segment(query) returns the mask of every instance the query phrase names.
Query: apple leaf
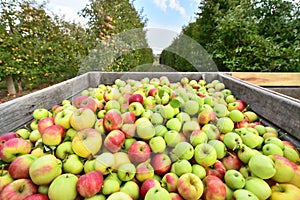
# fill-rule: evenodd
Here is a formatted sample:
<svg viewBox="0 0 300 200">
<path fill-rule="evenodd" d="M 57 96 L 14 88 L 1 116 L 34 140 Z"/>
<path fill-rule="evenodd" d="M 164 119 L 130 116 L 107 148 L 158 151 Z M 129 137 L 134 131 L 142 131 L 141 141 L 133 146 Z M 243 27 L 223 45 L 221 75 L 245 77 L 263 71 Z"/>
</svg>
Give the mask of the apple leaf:
<svg viewBox="0 0 300 200">
<path fill-rule="evenodd" d="M 159 97 L 162 98 L 164 96 L 165 90 L 161 89 L 159 89 L 158 94 Z"/>
<path fill-rule="evenodd" d="M 170 102 L 170 105 L 174 108 L 179 108 L 181 105 L 180 101 L 176 99 L 172 99 Z"/>
</svg>

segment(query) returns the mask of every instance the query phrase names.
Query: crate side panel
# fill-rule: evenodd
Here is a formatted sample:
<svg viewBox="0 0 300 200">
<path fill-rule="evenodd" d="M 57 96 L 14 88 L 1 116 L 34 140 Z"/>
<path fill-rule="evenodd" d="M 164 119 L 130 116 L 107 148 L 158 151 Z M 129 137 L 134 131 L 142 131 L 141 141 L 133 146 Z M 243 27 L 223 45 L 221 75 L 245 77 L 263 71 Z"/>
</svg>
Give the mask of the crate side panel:
<svg viewBox="0 0 300 200">
<path fill-rule="evenodd" d="M 68 99 L 72 100 L 72 98 L 80 93 L 83 89 L 87 88 L 89 83 L 86 75 L 83 75 L 63 82 L 38 91 L 5 103 L 0 105 L 0 134 L 5 132 L 14 131 L 19 128 L 23 127 L 24 125 L 28 124 L 33 120 L 32 113 L 36 109 L 40 106 L 49 110 L 56 104 L 60 104 L 64 99 Z"/>
</svg>

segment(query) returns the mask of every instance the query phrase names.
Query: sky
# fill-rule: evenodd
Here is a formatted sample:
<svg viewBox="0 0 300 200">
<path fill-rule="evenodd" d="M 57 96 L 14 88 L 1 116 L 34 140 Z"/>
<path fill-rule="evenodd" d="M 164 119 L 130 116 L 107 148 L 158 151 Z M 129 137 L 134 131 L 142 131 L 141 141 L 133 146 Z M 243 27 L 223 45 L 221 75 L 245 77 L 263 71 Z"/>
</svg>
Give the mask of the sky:
<svg viewBox="0 0 300 200">
<path fill-rule="evenodd" d="M 182 27 L 195 20 L 196 14 L 195 14 L 198 10 L 198 6 L 201 0 L 136 0 L 134 3 L 135 8 L 139 11 L 143 10 L 142 15 L 148 19 L 146 27 L 147 29 L 147 37 L 149 45 L 153 49 L 154 53 L 159 53 L 172 42 L 174 38 L 180 33 Z M 79 11 L 88 3 L 88 0 L 48 0 L 48 9 L 59 15 L 64 15 L 66 20 L 74 20 L 78 22 L 84 23 L 84 19 L 79 17 L 77 13 Z"/>
</svg>

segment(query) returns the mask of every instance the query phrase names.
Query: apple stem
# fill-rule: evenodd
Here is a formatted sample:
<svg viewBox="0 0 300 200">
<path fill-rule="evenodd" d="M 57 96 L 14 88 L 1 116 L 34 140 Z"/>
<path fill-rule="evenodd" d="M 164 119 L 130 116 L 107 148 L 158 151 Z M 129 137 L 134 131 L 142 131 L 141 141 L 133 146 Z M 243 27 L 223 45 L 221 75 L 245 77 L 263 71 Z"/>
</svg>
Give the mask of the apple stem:
<svg viewBox="0 0 300 200">
<path fill-rule="evenodd" d="M 289 134 L 285 133 L 284 133 L 282 134 L 277 138 L 281 138 Z"/>
<path fill-rule="evenodd" d="M 280 192 L 284 192 L 284 190 L 280 184 L 278 183 L 276 183 L 276 186 Z"/>
</svg>

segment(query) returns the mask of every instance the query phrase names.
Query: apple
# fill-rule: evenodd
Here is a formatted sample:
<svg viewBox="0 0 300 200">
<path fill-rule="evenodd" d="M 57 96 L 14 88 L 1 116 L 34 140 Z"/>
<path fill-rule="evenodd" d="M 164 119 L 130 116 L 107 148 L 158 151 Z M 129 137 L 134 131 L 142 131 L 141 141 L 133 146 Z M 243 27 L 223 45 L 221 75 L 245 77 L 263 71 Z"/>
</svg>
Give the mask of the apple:
<svg viewBox="0 0 300 200">
<path fill-rule="evenodd" d="M 256 154 L 254 150 L 246 145 L 242 144 L 241 146 L 240 144 L 240 147 L 237 153 L 239 158 L 243 163 L 247 164 L 252 156 Z"/>
<path fill-rule="evenodd" d="M 274 144 L 281 148 L 282 149 L 284 148 L 284 144 L 285 145 L 283 141 L 277 137 L 269 137 L 264 140 L 264 144 Z"/>
<path fill-rule="evenodd" d="M 200 109 L 199 106 L 198 102 L 194 100 L 187 100 L 183 105 L 182 109 L 184 110 L 182 111 L 190 115 L 191 116 L 192 116 L 198 113 L 199 109 Z"/>
<path fill-rule="evenodd" d="M 232 120 L 228 117 L 222 117 L 217 119 L 217 123 L 216 125 L 220 131 L 222 133 L 226 133 L 231 132 L 234 128 L 234 124 Z"/>
<path fill-rule="evenodd" d="M 144 108 L 147 110 L 148 108 L 148 110 L 153 108 L 154 107 L 156 102 L 154 97 L 152 96 L 146 96 L 148 97 L 144 98 L 143 103 Z"/>
<path fill-rule="evenodd" d="M 106 103 L 104 108 L 106 112 L 105 111 L 105 115 L 108 111 L 113 110 L 121 110 L 121 105 L 119 104 L 124 103 L 126 102 L 122 102 L 121 98 L 120 97 L 119 101 L 115 100 L 110 100 L 107 102 Z"/>
<path fill-rule="evenodd" d="M 106 175 L 110 173 L 116 169 L 115 166 L 115 159 L 114 155 L 110 152 L 104 152 L 102 153 L 96 157 L 95 165 L 94 166 L 95 170 L 99 171 L 100 172 L 104 175 Z"/>
<path fill-rule="evenodd" d="M 121 131 L 124 133 L 126 138 L 131 138 L 135 136 L 136 134 L 136 128 L 137 130 L 136 124 L 123 124 L 121 128 Z"/>
<path fill-rule="evenodd" d="M 212 139 L 214 140 L 209 140 L 208 143 L 209 144 L 213 146 L 217 153 L 217 159 L 221 159 L 224 158 L 227 152 L 227 149 L 224 143 L 219 140 L 218 140 Z"/>
<path fill-rule="evenodd" d="M 128 181 L 124 183 L 125 184 L 121 186 L 120 191 L 121 192 L 123 192 L 127 194 L 134 200 L 138 200 L 140 195 L 139 194 L 139 186 L 136 182 L 132 181 Z"/>
<path fill-rule="evenodd" d="M 37 158 L 37 157 L 31 154 L 25 154 L 20 156 L 19 156 L 11 162 L 8 168 L 9 173 L 12 178 L 14 179 L 29 178 L 29 170 L 30 166 Z"/>
<path fill-rule="evenodd" d="M 143 200 L 144 199 L 146 194 L 151 188 L 160 186 L 159 180 L 158 182 L 157 180 L 153 178 L 150 178 L 146 180 L 141 184 L 140 189 L 140 196 Z"/>
<path fill-rule="evenodd" d="M 0 194 L 0 199 L 19 200 L 23 200 L 31 195 L 36 193 L 37 191 L 37 186 L 29 179 L 17 179 L 10 183 L 5 186 L 2 190 Z"/>
<path fill-rule="evenodd" d="M 133 112 L 128 111 L 123 113 L 122 114 L 122 119 L 124 124 L 131 124 L 135 123 L 136 119 L 136 117 Z"/>
<path fill-rule="evenodd" d="M 166 142 L 167 146 L 174 147 L 180 142 L 181 142 L 181 136 L 178 132 L 173 130 L 171 130 L 167 131 L 164 135 L 164 139 Z"/>
<path fill-rule="evenodd" d="M 203 180 L 204 189 L 203 198 L 207 200 L 212 200 L 225 199 L 226 195 L 226 187 L 222 180 L 218 177 L 211 175 L 207 175 Z"/>
<path fill-rule="evenodd" d="M 59 145 L 62 141 L 65 134 L 65 128 L 59 125 L 52 125 L 48 127 L 42 132 L 42 139 L 43 143 L 49 146 L 55 146 Z"/>
<path fill-rule="evenodd" d="M 194 155 L 194 148 L 190 143 L 186 142 L 180 142 L 173 148 L 172 153 L 176 158 L 177 159 L 181 159 L 190 160 Z"/>
<path fill-rule="evenodd" d="M 18 137 L 20 137 L 24 139 L 28 139 L 30 135 L 30 131 L 29 130 L 25 128 L 20 128 L 22 129 L 18 129 L 15 133 L 16 133 Z"/>
<path fill-rule="evenodd" d="M 146 142 L 142 141 L 136 141 L 129 147 L 128 152 L 128 156 L 131 162 L 136 163 L 140 163 L 145 161 L 149 159 L 150 158 L 151 150 L 149 146 Z"/>
<path fill-rule="evenodd" d="M 197 200 L 198 199 L 202 196 L 204 189 L 203 183 L 199 177 L 194 174 L 190 173 L 186 173 L 179 177 L 177 187 L 178 193 L 185 199 Z"/>
<path fill-rule="evenodd" d="M 244 120 L 244 115 L 241 111 L 237 110 L 232 110 L 231 112 L 230 110 L 229 117 L 232 121 L 236 123 L 237 122 L 242 122 L 240 121 Z"/>
<path fill-rule="evenodd" d="M 208 141 L 208 137 L 206 133 L 202 130 L 198 129 L 199 130 L 194 130 L 191 134 L 189 138 L 190 142 L 191 143 L 193 147 L 195 147 L 199 144 L 206 143 Z"/>
<path fill-rule="evenodd" d="M 67 173 L 71 173 L 76 175 L 81 173 L 84 167 L 82 162 L 79 158 L 79 156 L 75 154 L 70 154 L 72 155 L 68 155 L 62 162 L 63 165 L 62 166 L 64 172 Z"/>
<path fill-rule="evenodd" d="M 184 160 L 178 160 L 172 164 L 171 168 L 171 172 L 175 173 L 177 176 L 181 176 L 183 174 L 187 173 L 191 173 L 192 171 L 192 166 L 190 162 L 186 160 L 182 159 Z"/>
<path fill-rule="evenodd" d="M 132 200 L 131 196 L 124 192 L 115 192 L 111 194 L 107 197 L 107 199 L 105 200 Z"/>
<path fill-rule="evenodd" d="M 117 168 L 117 170 L 118 178 L 122 181 L 127 182 L 125 181 L 130 181 L 135 177 L 136 171 L 135 165 L 134 165 L 131 163 L 125 163 L 121 165 Z"/>
<path fill-rule="evenodd" d="M 237 200 L 259 200 L 259 198 L 254 194 L 250 191 L 245 189 L 239 189 L 235 190 L 232 194 L 232 198 L 236 199 Z"/>
<path fill-rule="evenodd" d="M 0 148 L 2 145 L 3 144 L 10 139 L 15 138 L 17 138 L 17 133 L 13 132 L 6 132 L 8 133 L 4 133 L 0 135 Z"/>
<path fill-rule="evenodd" d="M 48 127 L 55 124 L 54 119 L 53 117 L 46 117 L 48 118 L 44 118 L 38 121 L 38 129 L 40 133 L 44 133 L 42 132 Z"/>
<path fill-rule="evenodd" d="M 35 193 L 37 194 L 33 194 L 25 198 L 24 200 L 49 200 L 48 196 L 49 195 L 43 194 Z"/>
<path fill-rule="evenodd" d="M 153 166 L 154 170 L 155 173 L 159 175 L 163 175 L 167 173 L 170 169 L 172 164 L 172 162 L 168 154 L 164 153 L 157 153 L 159 154 L 155 154 L 151 159 L 151 165 Z"/>
<path fill-rule="evenodd" d="M 222 163 L 223 163 L 227 171 L 228 170 L 232 169 L 236 170 L 239 170 L 242 166 L 243 164 L 236 153 L 233 151 L 228 151 L 228 155 L 226 156 L 222 159 Z"/>
<path fill-rule="evenodd" d="M 96 159 L 92 159 L 90 160 L 86 160 L 83 165 L 83 167 L 84 173 L 88 173 L 94 171 L 95 169 L 95 165 Z"/>
<path fill-rule="evenodd" d="M 245 185 L 245 179 L 242 174 L 239 171 L 232 169 L 228 170 L 227 170 L 224 176 L 225 183 L 232 189 L 234 190 L 238 189 L 242 189 Z"/>
<path fill-rule="evenodd" d="M 215 176 L 221 179 L 223 179 L 224 176 L 226 172 L 226 169 L 223 163 L 219 160 L 217 160 L 213 165 L 205 168 L 206 175 L 210 175 Z"/>
<path fill-rule="evenodd" d="M 128 110 L 133 113 L 134 113 L 134 114 L 136 117 L 141 116 L 144 112 L 145 110 L 142 103 L 138 102 L 133 102 L 129 105 Z"/>
<path fill-rule="evenodd" d="M 38 185 L 45 185 L 50 183 L 58 176 L 62 173 L 62 162 L 53 155 L 49 154 L 38 158 L 30 165 L 29 172 L 30 177 L 33 182 Z"/>
<path fill-rule="evenodd" d="M 84 158 L 88 158 L 89 156 L 94 155 L 99 151 L 102 145 L 102 138 L 100 133 L 96 130 L 92 128 L 86 128 L 88 129 L 83 129 L 77 132 L 72 141 L 72 148 L 75 153 L 79 156 Z"/>
<path fill-rule="evenodd" d="M 60 175 L 54 179 L 51 183 L 49 187 L 48 192 L 49 199 L 64 200 L 68 200 L 75 199 L 78 193 L 77 194 L 76 186 L 78 181 L 78 177 L 75 175 L 70 173 L 66 173 L 61 175 Z"/>
<path fill-rule="evenodd" d="M 245 186 L 244 188 L 249 191 L 253 193 L 254 195 L 258 197 L 258 199 L 268 199 L 271 195 L 272 192 L 270 187 L 268 183 L 264 180 L 260 178 L 252 176 L 248 176 L 250 177 L 246 178 Z"/>
<path fill-rule="evenodd" d="M 263 137 L 260 136 L 256 134 L 249 131 L 245 132 L 240 135 L 242 140 L 244 144 L 251 148 L 255 148 L 259 146 L 263 143 L 264 140 Z"/>
<path fill-rule="evenodd" d="M 138 119 L 137 119 L 135 123 L 136 124 L 137 136 L 143 140 L 148 140 L 155 136 L 155 129 L 153 125 L 148 118 L 142 117 Z"/>
<path fill-rule="evenodd" d="M 216 151 L 213 146 L 207 143 L 203 143 L 196 146 L 194 152 L 194 158 L 197 163 L 205 167 L 208 167 L 212 165 L 216 162 L 217 158 L 217 154 Z"/>
<path fill-rule="evenodd" d="M 178 193 L 172 192 L 170 194 L 172 200 L 183 200 L 183 199 Z"/>
<path fill-rule="evenodd" d="M 40 120 L 40 119 L 48 117 L 49 113 L 47 109 L 43 108 L 38 108 L 37 110 L 36 108 L 33 112 L 33 116 L 36 120 Z"/>
<path fill-rule="evenodd" d="M 256 176 L 263 179 L 268 179 L 273 177 L 276 173 L 276 167 L 273 161 L 270 157 L 260 154 L 256 154 L 251 157 L 248 164 L 250 171 Z"/>
<path fill-rule="evenodd" d="M 185 136 L 190 137 L 191 134 L 195 131 L 200 130 L 200 126 L 198 122 L 196 121 L 191 120 L 191 121 L 184 122 L 182 128 L 182 132 Z"/>
<path fill-rule="evenodd" d="M 202 111 L 201 111 L 198 116 L 199 123 L 202 125 L 208 124 L 211 121 L 216 120 L 216 114 L 213 110 L 206 109 Z"/>
<path fill-rule="evenodd" d="M 107 131 L 109 132 L 113 130 L 117 130 L 121 128 L 123 123 L 122 115 L 121 114 L 118 110 L 113 109 L 111 110 L 110 110 L 105 114 L 103 123 L 106 130 Z"/>
<path fill-rule="evenodd" d="M 34 119 L 34 121 L 33 119 L 29 126 L 31 130 L 38 130 L 38 124 L 39 120 Z"/>
<path fill-rule="evenodd" d="M 114 153 L 119 151 L 121 148 L 121 147 L 125 141 L 125 135 L 122 131 L 118 130 L 113 130 L 108 133 L 109 134 L 105 137 L 104 141 L 104 145 L 107 150 Z"/>
<path fill-rule="evenodd" d="M 170 172 L 166 173 L 165 173 L 162 178 L 161 183 L 161 184 L 163 188 L 167 189 L 167 191 L 172 192 L 176 192 L 177 190 L 177 185 L 179 177 L 174 173 Z"/>
<path fill-rule="evenodd" d="M 252 111 L 245 111 L 244 114 L 246 120 L 251 123 L 252 122 L 254 122 L 258 120 L 258 117 L 256 113 Z"/>
<path fill-rule="evenodd" d="M 288 159 L 280 155 L 279 155 L 274 154 L 269 157 L 272 158 L 272 159 L 275 165 L 276 172 L 272 179 L 273 180 L 280 183 L 287 182 L 291 181 L 294 177 L 295 175 L 295 170 L 297 167 L 297 165 Z"/>
<path fill-rule="evenodd" d="M 120 184 L 118 179 L 112 178 L 105 178 L 103 183 L 101 193 L 105 195 L 106 196 L 116 193 L 120 191 Z M 131 197 L 130 198 L 131 200 Z"/>
<path fill-rule="evenodd" d="M 105 101 L 108 102 L 110 100 L 115 99 L 113 100 L 117 100 L 119 99 L 121 95 L 119 89 L 115 87 L 106 87 L 106 91 L 105 89 L 103 96 Z"/>
<path fill-rule="evenodd" d="M 167 200 L 172 200 L 170 195 L 168 191 L 165 189 L 159 186 L 160 187 L 154 187 L 149 190 L 146 194 L 145 196 L 145 200 L 158 200 L 162 199 Z"/>
<path fill-rule="evenodd" d="M 291 184 L 283 183 L 279 184 L 276 184 L 271 187 L 272 191 L 272 193 L 270 197 L 270 200 L 279 200 L 284 199 L 295 200 L 299 199 L 300 193 L 300 189 L 297 187 Z"/>
<path fill-rule="evenodd" d="M 56 114 L 54 118 L 54 123 L 57 125 L 59 125 L 65 128 L 65 129 L 69 129 L 71 127 L 70 122 L 71 116 L 73 112 L 73 111 L 65 109 L 61 111 Z"/>
<path fill-rule="evenodd" d="M 161 153 L 165 151 L 166 147 L 166 143 L 163 137 L 159 136 L 156 136 L 154 137 L 149 140 L 149 144 L 150 148 L 153 153 Z"/>
<path fill-rule="evenodd" d="M 300 159 L 298 151 L 291 147 L 287 145 L 285 145 L 283 149 L 283 156 L 287 158 L 291 161 L 295 163 L 300 162 Z"/>
<path fill-rule="evenodd" d="M 202 128 L 201 130 L 205 132 L 208 138 L 208 140 L 219 139 L 220 137 L 220 132 L 218 128 L 213 124 L 205 124 Z"/>
<path fill-rule="evenodd" d="M 131 162 L 127 153 L 128 152 L 119 151 L 121 152 L 117 152 L 113 154 L 113 155 L 115 159 L 115 168 L 118 169 L 122 164 L 129 163 Z"/>
<path fill-rule="evenodd" d="M 90 128 L 94 127 L 94 125 L 96 121 L 96 114 L 91 110 L 87 108 L 80 108 L 74 110 L 72 116 L 71 114 L 70 121 L 71 127 L 78 131 L 83 129 Z"/>
<path fill-rule="evenodd" d="M 134 102 L 138 102 L 142 104 L 144 99 L 142 95 L 137 93 L 138 94 L 134 94 L 129 97 L 129 104 L 133 103 Z"/>
<path fill-rule="evenodd" d="M 88 108 L 92 110 L 93 112 L 97 112 L 96 111 L 98 107 L 97 101 L 92 97 L 88 96 L 81 96 L 83 95 L 76 97 L 73 102 L 73 104 L 77 109 L 80 108 Z"/>
<path fill-rule="evenodd" d="M 68 141 L 64 142 L 58 145 L 55 151 L 55 156 L 58 158 L 63 160 L 64 159 L 69 155 L 74 153 L 73 149 L 72 148 L 72 143 L 71 141 Z"/>
<path fill-rule="evenodd" d="M 234 132 L 229 132 L 225 134 L 223 138 L 223 141 L 227 148 L 232 149 L 230 150 L 235 150 L 240 148 L 240 147 L 243 143 L 243 141 L 240 135 Z"/>
<path fill-rule="evenodd" d="M 11 162 L 19 156 L 25 154 L 29 154 L 31 150 L 31 145 L 29 141 L 22 138 L 13 138 L 8 140 L 0 146 L 0 158 L 5 162 L 11 163 L 9 162 Z"/>
<path fill-rule="evenodd" d="M 0 175 L 0 192 L 1 194 L 2 189 L 7 185 L 12 182 L 13 182 L 14 179 L 10 176 L 10 174 L 8 170 L 2 169 Z"/>
<path fill-rule="evenodd" d="M 225 117 L 229 115 L 229 111 L 227 110 L 227 106 L 223 104 L 219 103 L 218 103 L 214 105 L 213 110 L 216 114 L 216 116 L 220 118 L 221 117 Z"/>
<path fill-rule="evenodd" d="M 31 131 L 29 137 L 29 141 L 33 143 L 34 143 L 42 137 L 40 132 L 36 129 L 36 130 Z"/>
<path fill-rule="evenodd" d="M 146 180 L 150 178 L 153 178 L 154 174 L 154 170 L 150 163 L 147 161 L 140 163 L 136 166 L 136 174 L 135 178 L 140 182 L 144 182 Z"/>
<path fill-rule="evenodd" d="M 295 171 L 295 175 L 294 175 L 293 179 L 287 182 L 288 183 L 292 184 L 298 187 L 299 189 L 300 187 L 300 167 L 298 164 L 297 166 L 293 165 Z"/>
<path fill-rule="evenodd" d="M 124 150 L 128 152 L 129 149 L 132 144 L 136 141 L 138 140 L 135 138 L 126 138 L 124 143 L 123 146 Z"/>
<path fill-rule="evenodd" d="M 83 197 L 88 198 L 93 196 L 98 193 L 101 189 L 103 182 L 103 174 L 97 171 L 93 171 L 82 175 L 78 178 L 78 180 L 76 184 L 76 189 L 78 193 L 79 194 Z"/>
</svg>

